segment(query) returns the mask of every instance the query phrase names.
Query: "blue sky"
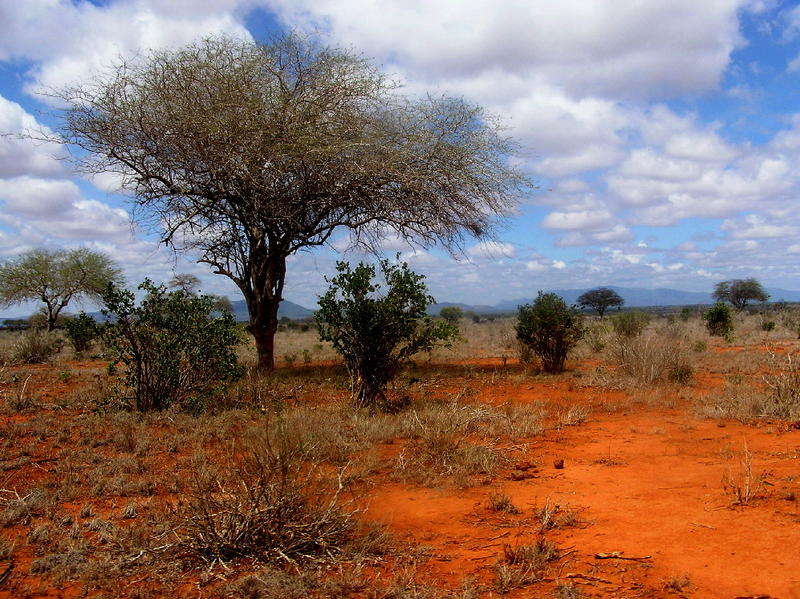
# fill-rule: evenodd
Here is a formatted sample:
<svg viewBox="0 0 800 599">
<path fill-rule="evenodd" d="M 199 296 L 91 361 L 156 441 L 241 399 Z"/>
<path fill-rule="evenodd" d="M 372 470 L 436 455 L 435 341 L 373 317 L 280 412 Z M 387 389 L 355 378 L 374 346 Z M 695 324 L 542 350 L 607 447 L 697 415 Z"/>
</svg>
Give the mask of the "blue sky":
<svg viewBox="0 0 800 599">
<path fill-rule="evenodd" d="M 58 109 L 40 91 L 88 81 L 98 69 L 133 53 L 186 44 L 211 33 L 263 40 L 271 32 L 290 28 L 322 37 L 325 43 L 357 49 L 405 85 L 406 93 L 444 92 L 465 97 L 499 116 L 522 148 L 522 164 L 541 189 L 525 199 L 492 243 L 468 243 L 462 256 L 452 257 L 436 249 L 413 249 L 387 239 L 386 253 L 400 251 L 414 269 L 427 275 L 430 289 L 439 300 L 486 304 L 534 296 L 537 290 L 614 284 L 705 291 L 722 279 L 756 277 L 767 286 L 800 290 L 800 210 L 796 210 L 800 187 L 800 4 L 765 0 L 665 0 L 598 2 L 591 0 L 418 1 L 272 0 L 30 0 L 0 3 L 0 135 L 0 168 L 0 258 L 9 259 L 33 247 L 91 247 L 108 253 L 121 264 L 131 285 L 148 276 L 161 282 L 181 271 L 200 276 L 204 290 L 240 298 L 231 283 L 184 256 L 173 256 L 129 220 L 130 207 L 112 177 L 80 178 L 71 169 L 64 150 L 17 137 L 21 132 L 54 124 L 48 113 Z M 340 235 L 329 247 L 291 259 L 285 297 L 312 306 L 337 258 L 362 259 L 358 253 L 341 254 L 348 241 Z"/>
</svg>

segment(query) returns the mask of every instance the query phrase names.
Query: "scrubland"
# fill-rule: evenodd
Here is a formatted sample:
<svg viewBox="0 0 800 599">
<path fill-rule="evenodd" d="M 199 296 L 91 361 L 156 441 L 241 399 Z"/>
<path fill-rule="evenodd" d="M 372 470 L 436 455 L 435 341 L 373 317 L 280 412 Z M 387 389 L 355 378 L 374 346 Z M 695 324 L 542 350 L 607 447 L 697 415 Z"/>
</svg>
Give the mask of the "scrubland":
<svg viewBox="0 0 800 599">
<path fill-rule="evenodd" d="M 276 340 L 280 366 L 272 376 L 249 370 L 221 401 L 197 415 L 171 410 L 146 414 L 121 411 L 107 401 L 114 385 L 98 346 L 79 356 L 65 347 L 45 364 L 20 364 L 19 333 L 2 333 L 0 388 L 0 597 L 298 597 L 428 598 L 459 597 L 800 597 L 797 549 L 800 544 L 800 374 L 796 357 L 800 312 L 787 308 L 766 313 L 737 313 L 733 338 L 710 337 L 697 314 L 655 316 L 638 332 L 615 330 L 610 320 L 589 320 L 590 330 L 559 375 L 545 374 L 516 344 L 512 318 L 460 322 L 461 340 L 452 347 L 418 356 L 389 389 L 409 406 L 393 414 L 357 410 L 349 404 L 349 378 L 331 348 L 318 340 L 313 326 L 284 325 Z M 245 364 L 255 363 L 254 348 L 243 345 L 239 354 Z"/>
</svg>

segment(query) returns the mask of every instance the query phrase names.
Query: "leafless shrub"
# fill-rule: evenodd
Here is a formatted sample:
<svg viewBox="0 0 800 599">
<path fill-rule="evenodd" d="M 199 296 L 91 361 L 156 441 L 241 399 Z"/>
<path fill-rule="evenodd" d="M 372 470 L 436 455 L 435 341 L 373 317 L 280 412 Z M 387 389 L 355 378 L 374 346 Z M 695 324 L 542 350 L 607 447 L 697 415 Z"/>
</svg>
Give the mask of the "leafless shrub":
<svg viewBox="0 0 800 599">
<path fill-rule="evenodd" d="M 752 454 L 745 441 L 740 464 L 739 470 L 735 475 L 731 469 L 723 475 L 722 484 L 724 492 L 731 497 L 733 505 L 748 505 L 760 494 L 764 486 L 764 474 L 755 476 L 753 472 L 752 463 Z"/>
<path fill-rule="evenodd" d="M 700 398 L 696 401 L 696 411 L 703 416 L 713 418 L 731 418 L 744 422 L 760 419 L 800 420 L 800 368 L 792 355 L 788 354 L 782 363 L 776 356 L 770 356 L 773 373 L 762 375 L 763 389 L 759 389 L 745 383 L 745 379 L 741 374 L 730 378 L 723 392 Z"/>
<path fill-rule="evenodd" d="M 210 472 L 202 458 L 195 460 L 189 502 L 177 510 L 178 524 L 175 531 L 176 540 L 170 549 L 181 558 L 200 559 L 209 562 L 246 557 L 254 557 L 269 563 L 296 562 L 312 559 L 333 558 L 351 538 L 354 528 L 352 513 L 343 508 L 341 479 L 331 486 L 320 474 L 317 468 L 304 464 L 303 447 L 292 442 L 280 428 L 266 429 L 261 437 L 248 440 L 244 446 L 232 452 L 235 465 L 229 473 Z"/>
<path fill-rule="evenodd" d="M 555 599 L 579 599 L 582 595 L 580 588 L 572 582 L 565 582 L 557 585 L 554 592 Z"/>
<path fill-rule="evenodd" d="M 691 586 L 691 582 L 687 573 L 680 574 L 671 576 L 665 583 L 664 588 L 669 591 L 682 592 L 690 586 Z"/>
<path fill-rule="evenodd" d="M 14 544 L 5 538 L 0 535 L 0 561 L 7 561 L 11 559 L 13 554 L 14 548 Z"/>
<path fill-rule="evenodd" d="M 648 386 L 671 378 L 677 382 L 688 382 L 691 372 L 691 366 L 687 358 L 683 343 L 678 339 L 673 339 L 668 336 L 654 333 L 646 333 L 641 335 L 630 337 L 618 336 L 611 345 L 611 353 L 612 359 L 617 365 L 620 373 L 629 379 L 633 384 L 641 386 Z"/>
<path fill-rule="evenodd" d="M 46 507 L 52 503 L 52 497 L 45 491 L 41 489 L 35 489 L 21 497 L 16 491 L 3 493 L 6 496 L 0 496 L 0 503 L 4 508 L 0 514 L 0 526 L 5 527 L 23 524 L 29 524 L 33 516 L 43 511 Z"/>
<path fill-rule="evenodd" d="M 590 408 L 585 405 L 575 404 L 559 413 L 555 427 L 559 429 L 568 426 L 574 426 L 585 422 L 590 413 Z"/>
<path fill-rule="evenodd" d="M 17 338 L 12 349 L 12 361 L 16 363 L 33 364 L 47 362 L 60 352 L 65 342 L 58 333 L 48 331 L 44 329 L 32 328 L 21 333 Z"/>
</svg>

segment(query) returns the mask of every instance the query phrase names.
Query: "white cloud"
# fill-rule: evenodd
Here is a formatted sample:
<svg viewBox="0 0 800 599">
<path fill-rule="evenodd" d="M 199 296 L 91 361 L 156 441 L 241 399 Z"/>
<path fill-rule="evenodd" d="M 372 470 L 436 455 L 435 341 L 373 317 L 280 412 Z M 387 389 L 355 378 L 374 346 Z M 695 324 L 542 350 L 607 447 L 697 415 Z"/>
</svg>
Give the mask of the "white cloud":
<svg viewBox="0 0 800 599">
<path fill-rule="evenodd" d="M 0 95 L 0 177 L 6 178 L 23 175 L 48 176 L 63 176 L 66 172 L 63 162 L 67 152 L 57 145 L 31 139 L 25 139 L 24 135 L 35 136 L 39 131 L 47 135 L 48 129 L 40 125 L 33 116 L 28 113 L 18 104 L 7 99 Z"/>
<path fill-rule="evenodd" d="M 82 239 L 107 239 L 131 236 L 128 212 L 97 201 L 83 198 L 76 184 L 68 180 L 48 180 L 29 177 L 20 177 L 12 179 L 0 179 L 0 199 L 2 206 L 0 217 L 7 224 L 21 231 L 35 232 L 46 237 L 69 240 Z"/>
<path fill-rule="evenodd" d="M 79 82 L 106 68 L 121 57 L 130 57 L 136 52 L 168 47 L 178 47 L 208 35 L 225 34 L 249 38 L 249 34 L 229 10 L 245 2 L 157 2 L 150 0 L 120 0 L 100 7 L 85 0 L 73 2 L 54 0 L 27 0 L 23 2 L 4 2 L 0 8 L 0 60 L 22 59 L 37 61 L 37 65 L 29 74 L 27 90 L 33 92 L 42 88 L 59 88 Z"/>
<path fill-rule="evenodd" d="M 499 11 L 497 5 L 476 0 L 445 0 L 435 3 L 412 3 L 397 1 L 354 3 L 343 0 L 273 0 L 286 22 L 329 31 L 334 40 L 352 45 L 381 60 L 390 57 L 423 79 L 434 81 L 454 76 L 469 78 L 496 68 L 523 77 L 535 75 L 560 82 L 568 92 L 623 97 L 702 91 L 714 88 L 729 59 L 730 52 L 743 42 L 738 32 L 737 11 L 746 2 L 727 0 L 700 4 L 687 0 L 653 0 L 644 3 L 627 0 L 611 3 L 588 3 L 581 0 L 567 0 L 555 4 L 548 0 L 510 0 Z"/>
<path fill-rule="evenodd" d="M 516 250 L 512 244 L 495 241 L 484 241 L 469 247 L 466 251 L 468 256 L 472 258 L 487 259 L 492 259 L 514 257 Z"/>
</svg>

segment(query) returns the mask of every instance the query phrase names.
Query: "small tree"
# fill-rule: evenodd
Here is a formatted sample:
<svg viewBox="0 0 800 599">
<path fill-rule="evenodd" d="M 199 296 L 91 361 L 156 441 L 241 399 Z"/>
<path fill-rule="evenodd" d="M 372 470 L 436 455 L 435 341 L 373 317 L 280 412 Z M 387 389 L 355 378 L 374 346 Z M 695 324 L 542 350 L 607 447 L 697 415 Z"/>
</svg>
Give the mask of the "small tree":
<svg viewBox="0 0 800 599">
<path fill-rule="evenodd" d="M 707 329 L 710 335 L 715 336 L 720 336 L 728 338 L 732 335 L 734 328 L 732 315 L 730 307 L 722 302 L 718 302 L 703 314 L 703 319 L 705 320 Z"/>
<path fill-rule="evenodd" d="M 387 260 L 381 260 L 380 268 L 387 290 L 382 294 L 381 284 L 372 281 L 376 273 L 374 265 L 361 263 L 353 269 L 345 262 L 337 262 L 338 275 L 330 280 L 330 289 L 319 299 L 319 309 L 315 315 L 321 339 L 332 343 L 335 350 L 343 356 L 350 376 L 353 401 L 358 407 L 391 407 L 386 400 L 385 390 L 403 363 L 419 352 L 429 351 L 439 344 L 449 344 L 457 335 L 457 329 L 447 322 L 434 320 L 427 316 L 426 308 L 435 301 L 427 292 L 422 276 L 409 270 L 407 264 L 393 265 Z"/>
<path fill-rule="evenodd" d="M 442 308 L 441 309 L 439 315 L 449 324 L 453 326 L 457 326 L 459 321 L 464 315 L 463 311 L 460 307 L 454 306 L 447 306 Z"/>
<path fill-rule="evenodd" d="M 542 360 L 543 367 L 546 372 L 557 373 L 563 371 L 567 354 L 583 336 L 585 332 L 580 313 L 575 309 L 568 306 L 561 297 L 553 293 L 544 293 L 540 291 L 534 303 L 520 306 L 516 328 L 517 338 Z"/>
<path fill-rule="evenodd" d="M 100 329 L 94 319 L 83 311 L 75 317 L 67 319 L 64 324 L 65 335 L 71 343 L 75 351 L 79 353 L 85 351 L 89 348 L 91 343 L 100 333 Z"/>
<path fill-rule="evenodd" d="M 577 305 L 583 308 L 590 308 L 594 310 L 598 313 L 601 320 L 602 320 L 607 309 L 614 306 L 621 307 L 624 303 L 624 299 L 615 291 L 606 287 L 601 287 L 586 292 L 580 295 L 577 300 Z"/>
<path fill-rule="evenodd" d="M 107 255 L 84 248 L 52 251 L 43 249 L 32 250 L 0 266 L 0 306 L 9 306 L 28 301 L 41 301 L 45 303 L 44 310 L 47 320 L 47 328 L 51 331 L 55 329 L 58 316 L 73 298 L 82 297 L 97 299 L 110 282 L 117 284 L 121 281 L 121 271 Z"/>
<path fill-rule="evenodd" d="M 756 301 L 765 302 L 769 299 L 769 295 L 764 290 L 760 282 L 754 278 L 737 279 L 719 282 L 715 286 L 713 294 L 713 298 L 719 302 L 729 302 L 738 310 L 744 309 L 749 301 Z"/>
<path fill-rule="evenodd" d="M 161 410 L 175 404 L 196 411 L 225 390 L 227 384 L 240 376 L 243 370 L 238 366 L 235 348 L 242 339 L 233 317 L 228 311 L 212 317 L 213 301 L 209 296 L 193 297 L 181 291 L 167 293 L 164 287 L 145 280 L 138 288 L 147 294 L 137 307 L 133 292 L 110 285 L 102 296 L 106 306 L 102 312 L 112 320 L 105 328 L 103 336 L 109 349 L 112 371 L 120 362 L 126 367 L 122 375 L 127 392 L 123 398 L 139 411 Z"/>
</svg>

